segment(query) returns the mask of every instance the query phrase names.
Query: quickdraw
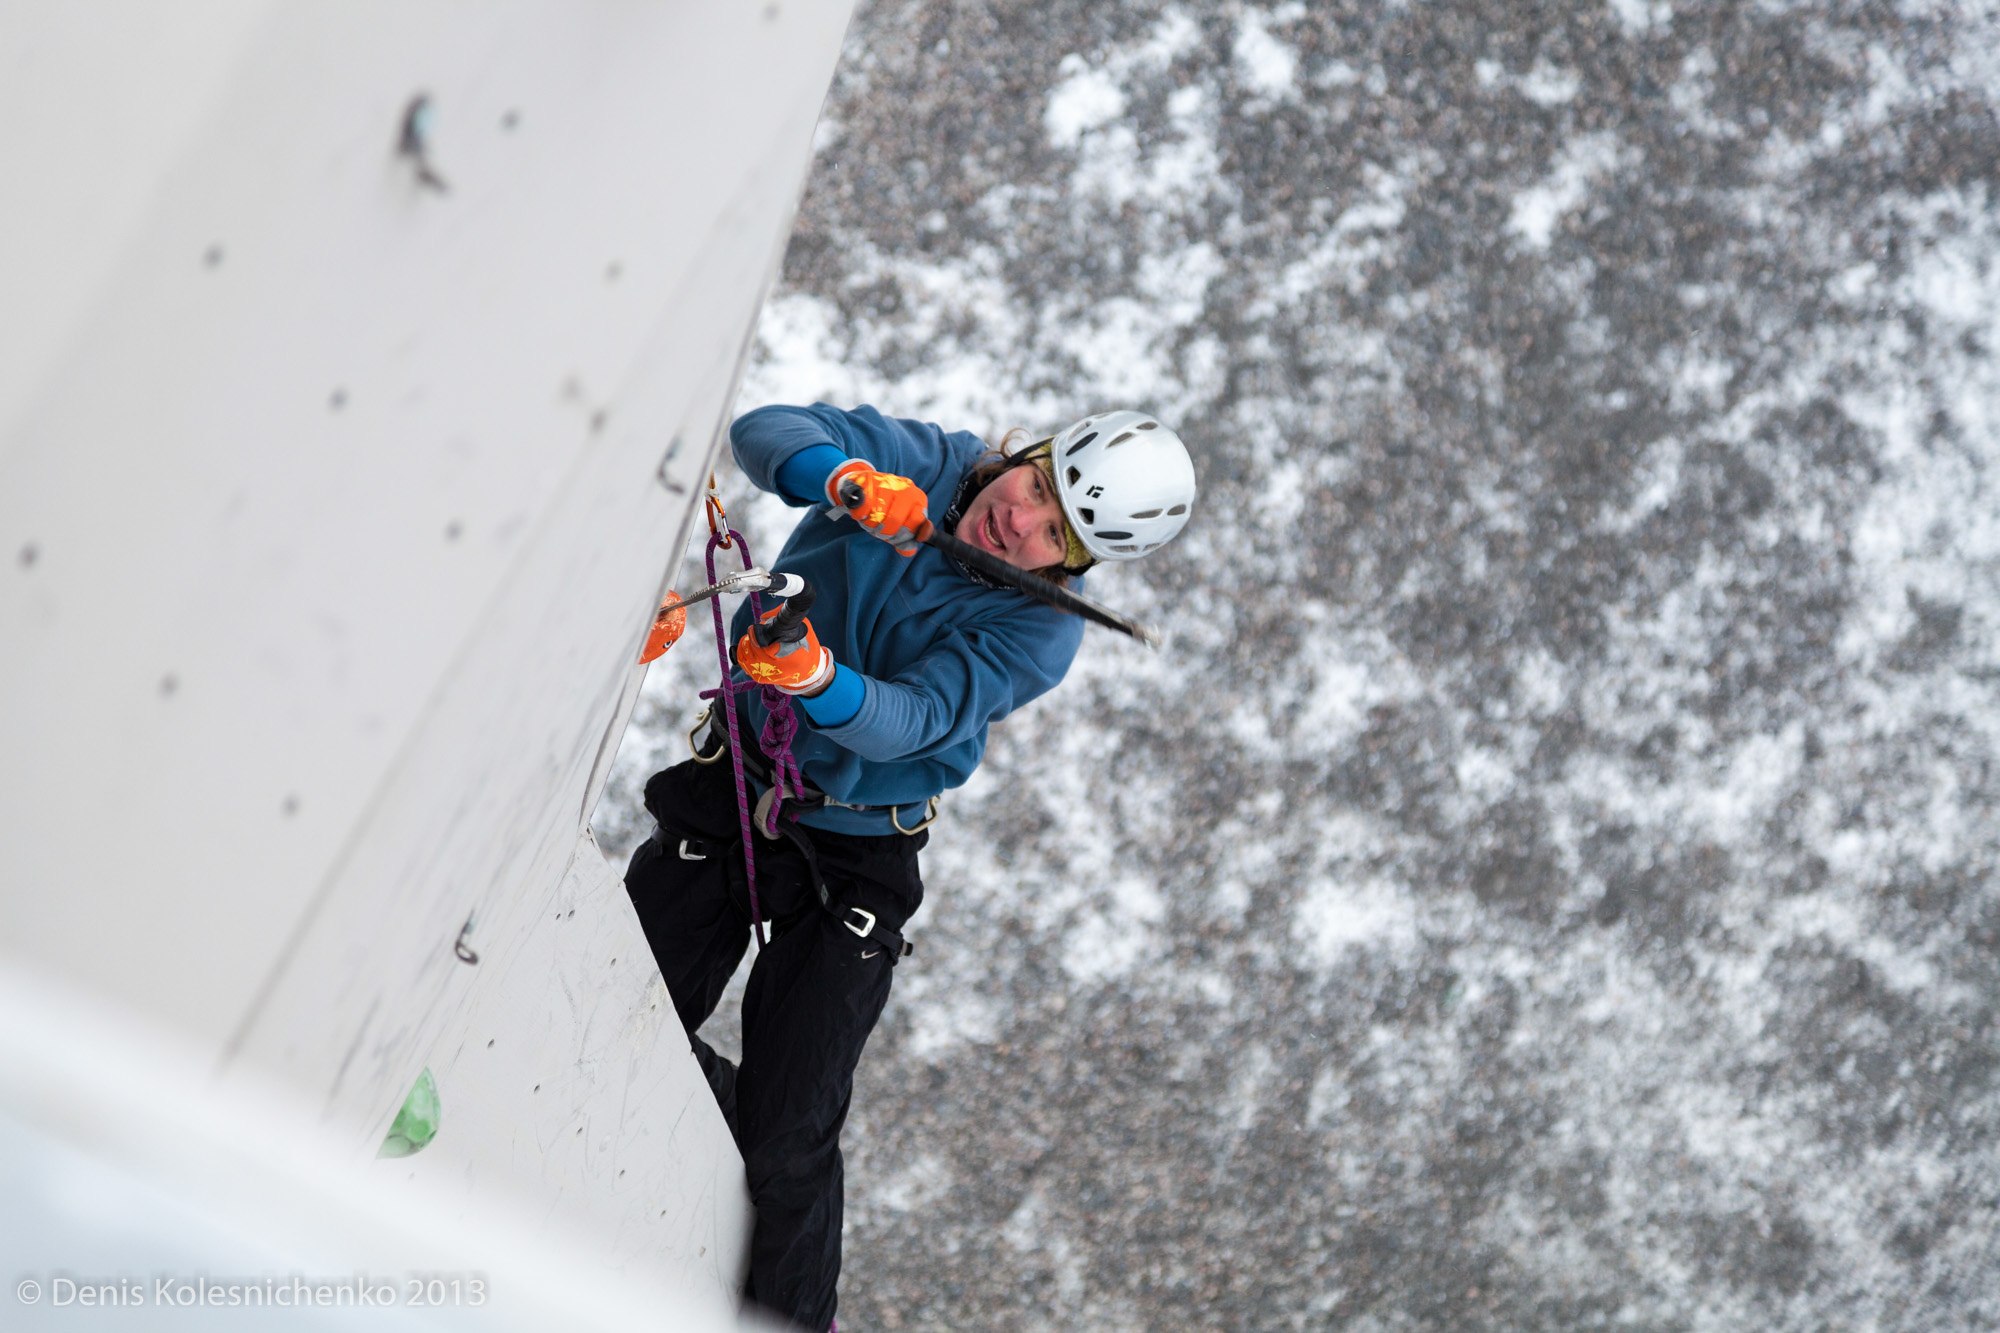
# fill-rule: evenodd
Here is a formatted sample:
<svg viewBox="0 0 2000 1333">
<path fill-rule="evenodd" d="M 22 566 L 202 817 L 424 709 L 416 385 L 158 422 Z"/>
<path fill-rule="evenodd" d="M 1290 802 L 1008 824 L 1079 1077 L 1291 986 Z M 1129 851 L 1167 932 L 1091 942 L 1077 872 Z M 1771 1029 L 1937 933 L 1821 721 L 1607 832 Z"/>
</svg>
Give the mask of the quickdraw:
<svg viewBox="0 0 2000 1333">
<path fill-rule="evenodd" d="M 662 656 L 684 633 L 687 607 L 721 594 L 770 590 L 780 597 L 790 598 L 804 588 L 804 581 L 794 575 L 776 574 L 753 567 L 747 567 L 685 597 L 669 589 L 656 613 L 650 632 L 639 659 L 640 664 L 647 664 Z M 730 530 L 726 527 L 727 515 L 716 490 L 715 477 L 711 472 L 705 503 L 712 540 L 720 536 L 720 549 L 732 549 Z"/>
<path fill-rule="evenodd" d="M 701 692 L 699 697 L 713 701 L 720 695 L 726 714 L 729 735 L 738 735 L 736 695 L 746 689 L 759 689 L 767 712 L 766 724 L 759 738 L 760 749 L 773 759 L 774 772 L 779 780 L 774 789 L 789 780 L 797 790 L 805 786 L 790 748 L 797 726 L 790 697 L 773 687 L 733 682 L 727 633 L 719 598 L 709 598 L 721 673 L 719 686 Z M 762 913 L 757 899 L 754 843 L 748 788 L 739 746 L 729 746 L 738 809 L 749 901 L 759 949 L 766 945 Z M 717 585 L 716 552 L 724 548 L 737 550 L 744 572 L 754 571 L 745 539 L 732 529 L 713 527 L 705 553 L 705 570 L 711 586 Z M 759 594 L 755 589 L 748 592 L 753 625 L 763 613 Z M 774 827 L 779 811 L 775 802 L 769 817 Z M 720 510 L 711 493 L 711 503 Z"/>
</svg>

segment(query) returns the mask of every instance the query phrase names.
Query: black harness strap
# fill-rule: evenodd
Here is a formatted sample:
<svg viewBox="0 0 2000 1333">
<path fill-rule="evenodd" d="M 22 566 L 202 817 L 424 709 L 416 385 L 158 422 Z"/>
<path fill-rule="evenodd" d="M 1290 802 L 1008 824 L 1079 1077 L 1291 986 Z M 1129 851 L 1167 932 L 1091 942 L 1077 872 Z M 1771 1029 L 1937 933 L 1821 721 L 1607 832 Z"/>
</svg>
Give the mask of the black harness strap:
<svg viewBox="0 0 2000 1333">
<path fill-rule="evenodd" d="M 898 816 L 904 805 L 865 805 L 838 801 L 812 786 L 793 791 L 788 782 L 782 793 L 786 810 L 811 811 L 830 805 L 858 812 L 886 812 L 892 827 L 899 833 L 910 836 L 928 827 L 936 819 L 938 798 L 935 794 L 926 801 L 905 803 L 926 806 L 926 814 L 915 828 L 904 828 Z M 769 761 L 750 732 L 746 721 L 739 718 L 741 744 L 737 747 L 746 773 L 766 788 L 752 820 L 753 827 L 762 828 L 776 779 Z M 711 706 L 690 734 L 690 743 L 694 758 L 704 764 L 717 762 L 728 747 L 725 724 L 718 710 Z M 703 749 L 694 739 L 698 733 L 711 748 Z"/>
<path fill-rule="evenodd" d="M 878 913 L 851 903 L 834 903 L 819 867 L 817 854 L 809 839 L 790 821 L 781 818 L 779 832 L 797 848 L 806 860 L 821 908 L 830 915 L 843 927 L 865 941 L 875 943 L 887 953 L 892 964 L 914 952 L 913 945 L 895 929 L 883 923 Z"/>
<path fill-rule="evenodd" d="M 843 928 L 886 952 L 892 964 L 914 952 L 914 946 L 898 930 L 882 921 L 883 914 L 852 903 L 835 903 L 819 867 L 817 854 L 809 839 L 789 820 L 781 820 L 779 833 L 798 850 L 806 862 L 819 906 Z M 741 837 L 727 841 L 689 837 L 676 838 L 662 827 L 658 835 L 664 848 L 678 843 L 677 853 L 682 860 L 703 861 L 712 857 L 735 855 Z"/>
</svg>

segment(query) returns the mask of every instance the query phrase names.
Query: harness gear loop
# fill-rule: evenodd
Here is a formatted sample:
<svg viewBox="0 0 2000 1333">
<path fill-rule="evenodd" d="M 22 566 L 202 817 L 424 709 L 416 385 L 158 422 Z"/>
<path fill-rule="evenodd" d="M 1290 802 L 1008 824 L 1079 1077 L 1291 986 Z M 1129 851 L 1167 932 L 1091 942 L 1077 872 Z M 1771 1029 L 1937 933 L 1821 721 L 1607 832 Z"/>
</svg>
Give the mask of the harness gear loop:
<svg viewBox="0 0 2000 1333">
<path fill-rule="evenodd" d="M 688 742 L 693 759 L 699 764 L 710 765 L 721 760 L 725 746 L 719 744 L 715 751 L 706 754 L 701 750 L 698 738 L 699 733 L 710 725 L 713 706 L 713 702 L 699 715 L 694 725 L 688 732 Z"/>
<path fill-rule="evenodd" d="M 941 798 L 937 795 L 933 795 L 927 800 L 924 818 L 913 828 L 906 828 L 901 825 L 899 818 L 899 808 L 894 806 L 889 807 L 889 816 L 891 824 L 900 833 L 909 836 L 928 828 L 939 817 Z"/>
<path fill-rule="evenodd" d="M 780 787 L 774 784 L 766 789 L 759 799 L 753 813 L 752 823 L 759 835 L 774 841 L 780 836 L 774 807 L 784 798 Z"/>
</svg>

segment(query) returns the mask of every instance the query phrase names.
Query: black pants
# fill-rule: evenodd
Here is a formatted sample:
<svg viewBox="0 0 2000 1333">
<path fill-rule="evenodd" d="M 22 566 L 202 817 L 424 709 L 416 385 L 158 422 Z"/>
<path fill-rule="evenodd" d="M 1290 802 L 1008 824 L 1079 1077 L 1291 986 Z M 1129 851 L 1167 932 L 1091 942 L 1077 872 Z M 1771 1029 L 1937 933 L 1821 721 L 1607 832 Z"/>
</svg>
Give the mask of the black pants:
<svg viewBox="0 0 2000 1333">
<path fill-rule="evenodd" d="M 813 856 L 789 840 L 757 838 L 758 899 L 771 938 L 755 959 L 743 1005 L 741 1066 L 734 1069 L 696 1034 L 713 1011 L 749 944 L 751 930 L 732 771 L 726 757 L 711 766 L 688 761 L 658 773 L 646 785 L 646 805 L 661 827 L 633 854 L 624 880 L 673 1003 L 741 1149 L 756 1214 L 746 1298 L 815 1332 L 827 1328 L 835 1315 L 843 1199 L 843 1166 L 838 1144 L 860 1054 L 888 999 L 894 966 L 889 950 L 856 935 L 822 906 L 812 860 L 833 904 L 862 906 L 897 931 L 922 902 L 917 855 L 929 835 L 855 836 L 798 827 Z"/>
</svg>

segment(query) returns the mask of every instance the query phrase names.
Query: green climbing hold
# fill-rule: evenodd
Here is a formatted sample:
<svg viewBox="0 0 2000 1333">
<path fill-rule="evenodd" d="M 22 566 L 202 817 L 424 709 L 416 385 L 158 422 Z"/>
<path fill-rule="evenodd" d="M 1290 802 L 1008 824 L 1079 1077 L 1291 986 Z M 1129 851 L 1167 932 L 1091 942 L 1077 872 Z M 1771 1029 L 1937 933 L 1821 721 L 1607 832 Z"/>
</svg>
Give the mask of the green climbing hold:
<svg viewBox="0 0 2000 1333">
<path fill-rule="evenodd" d="M 384 1158 L 397 1158 L 412 1155 L 427 1146 L 436 1135 L 441 1111 L 436 1083 L 430 1070 L 425 1068 L 416 1081 L 394 1121 L 377 1155 Z"/>
</svg>

